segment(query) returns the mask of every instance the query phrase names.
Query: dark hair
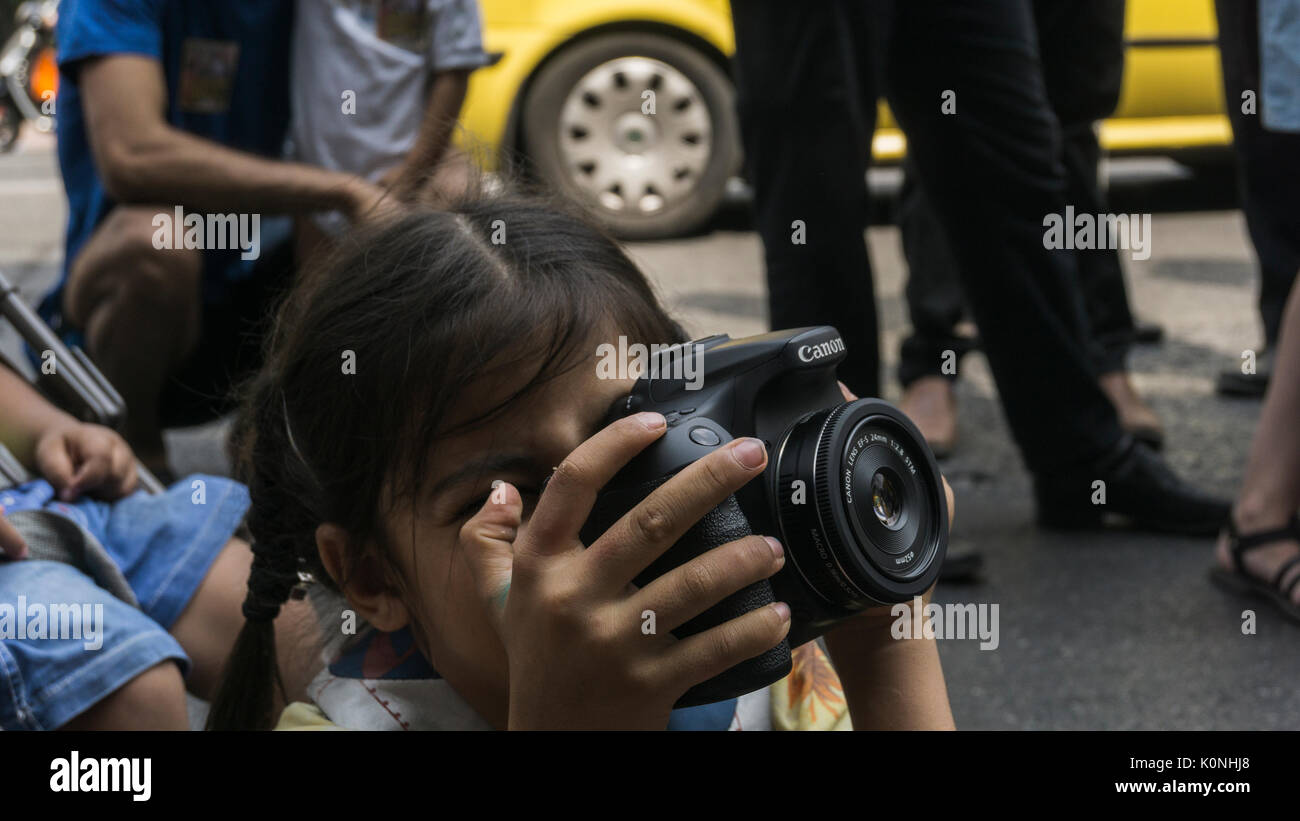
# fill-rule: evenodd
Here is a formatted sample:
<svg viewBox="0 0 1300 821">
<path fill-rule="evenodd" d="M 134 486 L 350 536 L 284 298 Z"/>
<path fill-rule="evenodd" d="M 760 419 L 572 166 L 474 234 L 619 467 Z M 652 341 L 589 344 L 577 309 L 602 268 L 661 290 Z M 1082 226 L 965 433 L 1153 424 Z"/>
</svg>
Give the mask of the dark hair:
<svg viewBox="0 0 1300 821">
<path fill-rule="evenodd" d="M 231 440 L 240 478 L 248 484 L 252 501 L 247 521 L 255 556 L 243 609 L 246 621 L 232 651 L 208 721 L 209 729 L 258 729 L 272 725 L 273 685 L 284 692 L 276 661 L 273 621 L 304 570 L 337 591 L 321 564 L 314 536 L 319 523 L 334 522 L 347 532 L 354 557 L 366 544 L 382 545 L 385 506 L 417 493 L 436 441 L 449 433 L 447 416 L 457 398 L 492 365 L 526 376 L 517 394 L 472 423 L 482 423 L 528 391 L 563 371 L 593 333 L 613 329 L 635 341 L 684 342 L 682 331 L 661 308 L 647 280 L 615 242 L 557 202 L 528 197 L 498 196 L 468 200 L 445 211 L 422 210 L 346 238 L 325 266 L 304 273 L 282 303 L 267 342 L 265 364 L 248 386 Z M 353 352 L 356 372 L 344 374 L 344 356 Z"/>
</svg>

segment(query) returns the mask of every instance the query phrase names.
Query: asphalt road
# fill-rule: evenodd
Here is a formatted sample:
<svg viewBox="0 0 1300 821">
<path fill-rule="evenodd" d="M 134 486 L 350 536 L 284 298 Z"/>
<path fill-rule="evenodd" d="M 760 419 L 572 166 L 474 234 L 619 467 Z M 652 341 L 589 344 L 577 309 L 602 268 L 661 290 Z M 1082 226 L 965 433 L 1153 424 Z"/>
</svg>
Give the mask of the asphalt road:
<svg viewBox="0 0 1300 821">
<path fill-rule="evenodd" d="M 963 360 L 959 396 L 961 415 L 959 448 L 943 465 L 958 498 L 952 551 L 978 551 L 985 561 L 979 582 L 939 587 L 935 602 L 998 605 L 998 647 L 982 651 L 979 640 L 945 640 L 939 643 L 955 714 L 960 728 L 1063 729 L 1300 729 L 1300 630 L 1259 603 L 1233 597 L 1210 585 L 1211 541 L 1113 532 L 1083 535 L 1048 534 L 1034 527 L 1030 484 L 1007 432 L 984 360 L 978 353 Z M 1155 211 L 1151 258 L 1127 263 L 1135 311 L 1166 328 L 1164 344 L 1137 349 L 1131 361 L 1137 384 L 1166 422 L 1168 459 L 1178 471 L 1228 496 L 1238 486 L 1259 403 L 1217 397 L 1212 388 L 1214 375 L 1260 343 L 1252 256 L 1229 184 L 1221 177 L 1188 178 L 1161 161 L 1113 164 L 1113 211 Z M 632 245 L 630 249 L 692 332 L 743 335 L 766 330 L 760 246 L 740 206 L 723 212 L 709 229 L 688 239 Z M 0 157 L 0 269 L 34 297 L 57 272 L 66 211 L 50 141 L 27 139 L 14 154 Z M 895 365 L 899 336 L 907 326 L 902 290 L 905 271 L 896 230 L 884 223 L 868 229 L 888 367 Z M 224 471 L 220 426 L 172 434 L 177 471 Z M 887 193 L 897 176 L 888 172 L 874 174 L 872 187 Z M 1256 633 L 1242 634 L 1245 609 L 1257 612 Z M 12 336 L 0 335 L 0 347 L 12 351 Z M 898 399 L 897 384 L 889 384 L 885 398 Z"/>
</svg>

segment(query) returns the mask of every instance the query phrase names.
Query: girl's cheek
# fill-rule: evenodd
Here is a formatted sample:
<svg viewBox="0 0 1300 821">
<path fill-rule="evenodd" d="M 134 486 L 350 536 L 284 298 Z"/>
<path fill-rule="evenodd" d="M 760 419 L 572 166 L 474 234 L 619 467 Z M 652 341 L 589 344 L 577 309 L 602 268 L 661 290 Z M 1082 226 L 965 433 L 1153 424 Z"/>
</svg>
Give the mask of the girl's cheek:
<svg viewBox="0 0 1300 821">
<path fill-rule="evenodd" d="M 470 549 L 470 545 L 460 538 L 460 528 L 452 528 L 439 533 L 436 539 L 431 539 L 422 546 L 423 550 L 419 567 L 419 586 L 415 592 L 419 600 L 417 607 L 426 617 L 426 623 L 431 622 L 435 625 L 471 599 L 465 595 L 467 591 L 473 591 L 473 575 L 464 555 L 465 550 Z"/>
</svg>

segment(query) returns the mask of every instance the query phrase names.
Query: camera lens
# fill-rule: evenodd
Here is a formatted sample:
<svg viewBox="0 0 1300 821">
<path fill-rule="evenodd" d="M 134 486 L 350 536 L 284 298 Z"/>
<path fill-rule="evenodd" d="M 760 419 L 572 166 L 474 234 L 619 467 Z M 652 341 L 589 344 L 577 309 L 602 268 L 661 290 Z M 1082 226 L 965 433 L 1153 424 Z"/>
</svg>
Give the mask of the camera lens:
<svg viewBox="0 0 1300 821">
<path fill-rule="evenodd" d="M 880 523 L 891 530 L 896 530 L 901 526 L 899 520 L 903 509 L 895 481 L 889 477 L 890 472 L 883 468 L 876 471 L 872 479 L 872 503 L 874 512 Z"/>
<path fill-rule="evenodd" d="M 858 400 L 806 415 L 791 426 L 777 447 L 772 485 L 777 518 L 789 560 L 805 584 L 829 604 L 848 610 L 904 601 L 927 590 L 937 577 L 947 545 L 946 503 L 936 462 L 918 431 L 901 412 L 881 400 Z"/>
</svg>

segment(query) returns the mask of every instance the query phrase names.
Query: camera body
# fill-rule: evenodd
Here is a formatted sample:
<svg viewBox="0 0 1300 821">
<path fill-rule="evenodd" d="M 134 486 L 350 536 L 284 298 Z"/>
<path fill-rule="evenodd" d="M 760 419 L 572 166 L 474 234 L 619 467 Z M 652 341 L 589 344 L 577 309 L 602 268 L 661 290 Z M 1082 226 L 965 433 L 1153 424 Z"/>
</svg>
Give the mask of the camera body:
<svg viewBox="0 0 1300 821">
<path fill-rule="evenodd" d="M 774 332 L 736 340 L 717 335 L 686 344 L 661 355 L 611 411 L 611 418 L 642 411 L 660 411 L 669 425 L 663 437 L 630 462 L 602 491 L 582 534 L 588 544 L 664 482 L 699 458 L 738 437 L 752 436 L 765 442 L 770 459 L 764 473 L 713 510 L 635 580 L 639 586 L 723 543 L 754 533 L 780 538 L 787 562 L 773 577 L 740 590 L 673 632 L 678 638 L 700 632 L 774 601 L 788 602 L 792 613 L 791 631 L 781 645 L 691 689 L 678 703 L 679 707 L 719 701 L 761 688 L 790 673 L 790 648 L 815 639 L 837 623 L 870 607 L 909 601 L 929 588 L 937 577 L 948 545 L 946 500 L 935 459 L 916 427 L 896 408 L 876 398 L 845 402 L 834 372 L 847 353 L 837 330 L 824 326 Z M 693 357 L 694 368 L 680 366 L 683 357 Z"/>
</svg>

